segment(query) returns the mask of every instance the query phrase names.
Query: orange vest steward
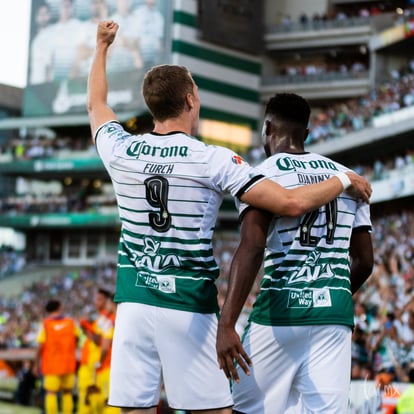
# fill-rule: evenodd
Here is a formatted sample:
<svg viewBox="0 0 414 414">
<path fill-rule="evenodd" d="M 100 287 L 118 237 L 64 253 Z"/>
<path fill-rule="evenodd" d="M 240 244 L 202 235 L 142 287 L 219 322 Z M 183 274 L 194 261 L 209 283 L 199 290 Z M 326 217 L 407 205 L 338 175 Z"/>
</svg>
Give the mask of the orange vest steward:
<svg viewBox="0 0 414 414">
<path fill-rule="evenodd" d="M 76 373 L 76 356 L 77 340 L 75 323 L 71 318 L 65 317 L 59 318 L 46 318 L 43 323 L 45 332 L 46 340 L 42 347 L 41 359 L 42 363 L 42 371 L 43 375 L 62 375 Z"/>
</svg>

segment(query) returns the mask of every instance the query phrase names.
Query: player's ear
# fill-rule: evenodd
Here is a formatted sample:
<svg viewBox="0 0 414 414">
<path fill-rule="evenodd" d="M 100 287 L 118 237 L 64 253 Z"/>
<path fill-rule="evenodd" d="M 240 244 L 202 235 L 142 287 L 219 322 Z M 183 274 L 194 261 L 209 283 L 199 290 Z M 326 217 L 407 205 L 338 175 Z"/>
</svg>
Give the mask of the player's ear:
<svg viewBox="0 0 414 414">
<path fill-rule="evenodd" d="M 187 93 L 185 99 L 185 105 L 188 110 L 191 110 L 194 106 L 193 95 L 191 93 Z"/>
<path fill-rule="evenodd" d="M 269 120 L 265 120 L 264 131 L 265 135 L 267 136 L 271 135 L 271 131 L 272 127 L 271 122 Z"/>
</svg>

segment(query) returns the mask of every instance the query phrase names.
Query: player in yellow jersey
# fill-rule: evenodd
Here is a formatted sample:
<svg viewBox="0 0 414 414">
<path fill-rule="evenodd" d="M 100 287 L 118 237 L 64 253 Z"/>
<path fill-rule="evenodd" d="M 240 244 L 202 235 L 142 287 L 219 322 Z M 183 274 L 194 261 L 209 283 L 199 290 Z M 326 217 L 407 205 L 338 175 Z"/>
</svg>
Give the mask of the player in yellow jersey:
<svg viewBox="0 0 414 414">
<path fill-rule="evenodd" d="M 100 360 L 100 347 L 93 342 L 94 328 L 93 323 L 84 319 L 80 321 L 80 325 L 84 333 L 77 376 L 78 399 L 77 410 L 77 414 L 95 414 L 97 405 L 92 395 L 92 387 L 96 382 L 96 365 Z"/>
<path fill-rule="evenodd" d="M 109 387 L 110 367 L 113 335 L 114 331 L 115 317 L 115 305 L 113 301 L 113 294 L 107 290 L 99 288 L 95 296 L 95 305 L 96 309 L 99 313 L 98 317 L 93 325 L 94 331 L 93 341 L 98 345 L 100 350 L 100 360 L 95 364 L 96 372 L 96 385 L 100 391 L 97 395 L 98 412 L 108 414 L 116 414 L 120 413 L 120 409 L 116 407 L 111 407 L 107 405 L 109 394 Z M 93 399 L 96 398 L 94 394 Z"/>
<path fill-rule="evenodd" d="M 77 343 L 81 333 L 79 328 L 73 319 L 62 314 L 62 306 L 59 300 L 51 300 L 46 304 L 45 309 L 47 316 L 42 323 L 37 338 L 38 346 L 35 359 L 35 373 L 43 375 L 43 386 L 45 390 L 45 410 L 46 414 L 58 414 L 58 393 L 61 393 L 61 410 L 62 414 L 72 414 L 74 405 L 73 398 L 73 390 L 75 385 L 76 359 Z"/>
</svg>

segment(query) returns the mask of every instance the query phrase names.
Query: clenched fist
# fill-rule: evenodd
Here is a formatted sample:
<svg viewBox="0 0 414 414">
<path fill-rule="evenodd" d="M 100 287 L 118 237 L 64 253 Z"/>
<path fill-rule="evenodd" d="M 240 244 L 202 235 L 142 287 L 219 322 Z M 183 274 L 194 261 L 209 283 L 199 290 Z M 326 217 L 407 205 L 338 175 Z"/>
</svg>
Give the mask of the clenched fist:
<svg viewBox="0 0 414 414">
<path fill-rule="evenodd" d="M 115 38 L 119 25 L 115 22 L 112 20 L 104 20 L 106 21 L 101 21 L 98 23 L 97 34 L 97 43 L 103 43 L 108 45 L 108 46 L 112 44 Z"/>
</svg>

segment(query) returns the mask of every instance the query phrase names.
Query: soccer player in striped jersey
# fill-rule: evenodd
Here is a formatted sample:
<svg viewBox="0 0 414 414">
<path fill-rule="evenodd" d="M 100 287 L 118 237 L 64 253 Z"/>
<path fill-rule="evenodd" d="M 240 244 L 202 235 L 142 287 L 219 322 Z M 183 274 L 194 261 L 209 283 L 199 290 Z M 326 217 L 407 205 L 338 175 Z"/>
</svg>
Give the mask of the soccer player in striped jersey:
<svg viewBox="0 0 414 414">
<path fill-rule="evenodd" d="M 332 413 L 342 414 L 346 412 L 350 379 L 351 357 L 351 335 L 354 322 L 352 295 L 372 273 L 373 254 L 369 205 L 345 192 L 321 207 L 295 218 L 276 215 L 241 204 L 241 241 L 232 261 L 228 291 L 219 322 L 216 347 L 219 363 L 227 376 L 235 381 L 233 388 L 234 412 L 247 414 Z M 308 102 L 296 94 L 275 94 L 267 103 L 263 128 L 263 136 L 267 158 L 259 167 L 266 176 L 287 188 L 298 188 L 304 184 L 326 180 L 342 171 L 349 171 L 346 167 L 322 155 L 305 151 L 303 142 L 307 139 L 310 110 Z M 235 328 L 235 324 L 264 258 L 264 274 L 259 292 L 241 343 Z"/>
<path fill-rule="evenodd" d="M 113 342 L 109 404 L 120 407 L 128 414 L 154 414 L 159 401 L 162 382 L 171 408 L 213 414 L 230 414 L 233 403 L 227 379 L 218 366 L 215 351 L 218 305 L 215 281 L 220 272 L 213 255 L 212 238 L 217 216 L 224 194 L 229 193 L 248 203 L 285 215 L 298 215 L 329 202 L 350 185 L 365 200 L 369 199 L 371 187 L 364 178 L 352 173 L 343 173 L 323 182 L 289 191 L 265 177 L 242 160 L 238 155 L 223 147 L 209 146 L 196 139 L 199 119 L 200 101 L 197 88 L 187 68 L 176 65 L 162 65 L 154 67 L 146 73 L 141 87 L 144 100 L 154 119 L 154 131 L 141 135 L 131 135 L 121 126 L 107 101 L 108 89 L 106 70 L 108 50 L 115 37 L 118 27 L 117 23 L 109 20 L 98 23 L 97 43 L 88 81 L 88 110 L 92 135 L 99 154 L 111 178 L 116 195 L 122 227 L 119 246 L 117 281 L 115 300 L 118 304 Z"/>
</svg>

